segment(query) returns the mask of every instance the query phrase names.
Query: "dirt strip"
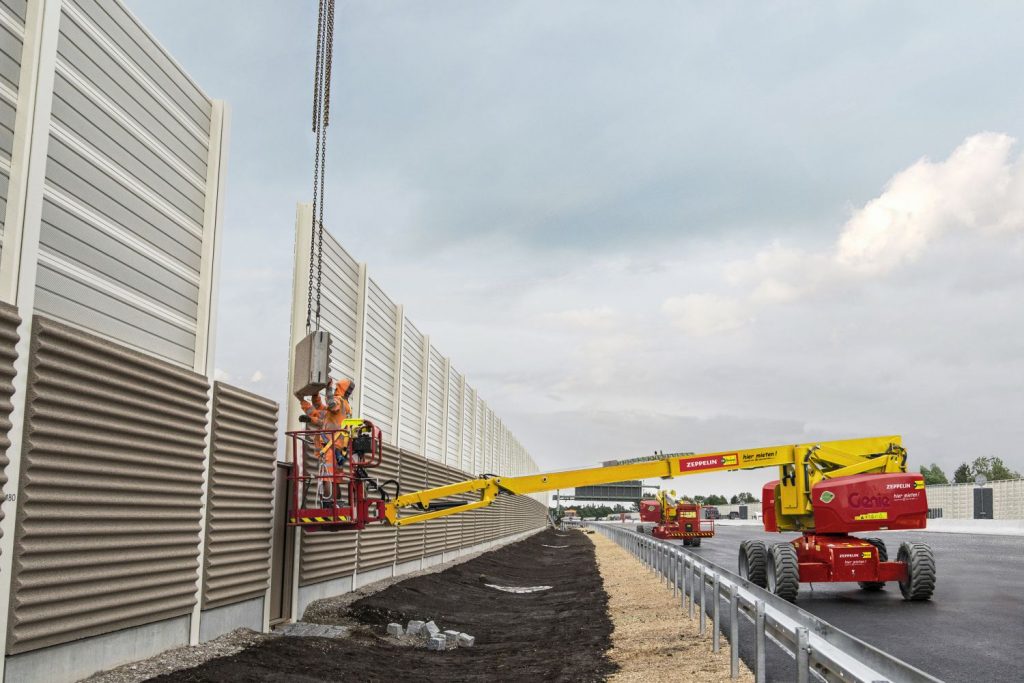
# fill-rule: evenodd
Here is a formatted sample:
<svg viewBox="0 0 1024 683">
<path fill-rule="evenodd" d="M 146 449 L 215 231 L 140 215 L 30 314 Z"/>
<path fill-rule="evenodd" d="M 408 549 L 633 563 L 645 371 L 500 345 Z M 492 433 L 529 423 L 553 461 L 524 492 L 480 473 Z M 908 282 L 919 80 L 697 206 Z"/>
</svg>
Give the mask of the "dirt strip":
<svg viewBox="0 0 1024 683">
<path fill-rule="evenodd" d="M 558 532 L 550 529 L 441 572 L 407 579 L 348 605 L 339 600 L 334 610 L 322 605 L 316 615 L 319 622 L 344 624 L 353 634 L 345 638 L 271 636 L 237 654 L 215 659 L 193 668 L 164 675 L 151 680 L 199 683 L 230 681 L 391 681 L 404 679 L 442 681 L 503 681 L 518 680 L 579 682 L 604 681 L 617 667 L 604 655 L 609 648 L 612 624 L 607 611 L 608 602 L 597 567 L 593 543 L 580 532 Z M 411 619 L 434 620 L 441 629 L 454 629 L 477 637 L 475 647 L 433 652 L 384 635 L 387 622 L 407 623 Z M 549 587 L 535 592 L 511 592 L 499 588 L 532 588 Z"/>
<path fill-rule="evenodd" d="M 711 653 L 710 619 L 705 637 L 699 636 L 698 613 L 692 621 L 681 608 L 679 596 L 673 597 L 671 588 L 632 556 L 605 536 L 596 533 L 589 536 L 594 542 L 598 567 L 608 596 L 608 607 L 614 627 L 611 638 L 612 646 L 607 655 L 620 669 L 608 679 L 617 683 L 684 683 L 731 682 L 728 644 L 723 636 L 719 654 Z M 739 681 L 753 682 L 753 675 L 741 660 Z"/>
</svg>

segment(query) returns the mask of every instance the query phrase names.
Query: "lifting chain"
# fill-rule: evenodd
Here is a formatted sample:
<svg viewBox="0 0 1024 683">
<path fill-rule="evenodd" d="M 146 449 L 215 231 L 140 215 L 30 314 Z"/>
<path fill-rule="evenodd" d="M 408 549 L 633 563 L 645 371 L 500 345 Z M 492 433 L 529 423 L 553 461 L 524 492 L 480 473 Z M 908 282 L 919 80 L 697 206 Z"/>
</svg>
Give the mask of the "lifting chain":
<svg viewBox="0 0 1024 683">
<path fill-rule="evenodd" d="M 313 92 L 312 127 L 315 137 L 315 152 L 313 186 L 312 226 L 307 304 L 306 331 L 320 330 L 323 243 L 327 137 L 326 130 L 329 124 L 331 76 L 331 69 L 333 54 L 335 0 L 319 0 L 316 51 Z"/>
</svg>

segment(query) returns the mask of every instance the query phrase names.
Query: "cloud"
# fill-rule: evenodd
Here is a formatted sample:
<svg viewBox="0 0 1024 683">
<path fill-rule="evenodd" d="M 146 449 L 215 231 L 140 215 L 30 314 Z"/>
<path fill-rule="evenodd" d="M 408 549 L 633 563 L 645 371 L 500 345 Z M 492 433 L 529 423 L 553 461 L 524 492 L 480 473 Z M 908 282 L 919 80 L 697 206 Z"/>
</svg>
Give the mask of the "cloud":
<svg viewBox="0 0 1024 683">
<path fill-rule="evenodd" d="M 262 371 L 258 370 L 252 374 L 249 381 L 253 384 L 257 384 L 264 380 L 264 375 Z"/>
<path fill-rule="evenodd" d="M 1001 133 L 981 133 L 966 138 L 945 160 L 935 162 L 923 158 L 892 177 L 881 194 L 853 213 L 832 245 L 818 251 L 786 246 L 776 240 L 750 257 L 730 262 L 722 268 L 721 285 L 730 290 L 729 296 L 713 293 L 696 293 L 666 300 L 662 309 L 678 329 L 696 337 L 732 332 L 753 319 L 757 311 L 766 306 L 794 303 L 814 295 L 832 295 L 862 287 L 868 277 L 875 281 L 922 259 L 928 249 L 944 238 L 960 237 L 969 242 L 1024 231 L 1024 155 L 1013 156 L 1016 139 Z"/>
<path fill-rule="evenodd" d="M 618 316 L 615 310 L 607 306 L 603 306 L 595 308 L 573 309 L 546 314 L 545 319 L 562 324 L 569 328 L 589 330 L 608 330 L 617 324 Z"/>
<path fill-rule="evenodd" d="M 876 274 L 888 272 L 902 264 L 916 260 L 928 246 L 946 232 L 960 230 L 992 234 L 1024 228 L 1024 162 L 1020 156 L 1013 159 L 1012 152 L 1017 140 L 1005 134 L 981 133 L 965 139 L 946 160 L 939 162 L 922 159 L 894 176 L 883 193 L 856 212 L 844 226 L 835 251 L 835 263 L 859 273 Z"/>
<path fill-rule="evenodd" d="M 690 335 L 699 337 L 735 331 L 751 320 L 742 302 L 735 299 L 711 294 L 689 294 L 682 297 L 675 297 L 664 300 L 662 311 L 667 314 L 675 327 Z"/>
</svg>

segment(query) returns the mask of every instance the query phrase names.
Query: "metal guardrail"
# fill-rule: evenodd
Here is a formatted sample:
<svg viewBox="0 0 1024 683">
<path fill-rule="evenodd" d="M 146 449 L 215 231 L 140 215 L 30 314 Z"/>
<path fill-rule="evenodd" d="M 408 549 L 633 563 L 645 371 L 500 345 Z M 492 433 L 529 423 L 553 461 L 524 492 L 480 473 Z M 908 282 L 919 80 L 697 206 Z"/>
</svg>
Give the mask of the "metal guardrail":
<svg viewBox="0 0 1024 683">
<path fill-rule="evenodd" d="M 762 683 L 766 680 L 766 650 L 768 637 L 795 658 L 797 683 L 806 683 L 812 678 L 829 681 L 876 683 L 942 683 L 938 679 L 864 642 L 727 570 L 679 547 L 625 528 L 597 523 L 583 523 L 606 536 L 635 556 L 652 571 L 660 575 L 680 599 L 680 605 L 692 619 L 699 608 L 699 634 L 704 635 L 711 619 L 712 651 L 720 652 L 721 610 L 723 602 L 729 611 L 729 642 L 731 657 L 731 675 L 734 680 L 739 676 L 739 618 L 741 614 L 755 625 L 755 681 Z"/>
</svg>

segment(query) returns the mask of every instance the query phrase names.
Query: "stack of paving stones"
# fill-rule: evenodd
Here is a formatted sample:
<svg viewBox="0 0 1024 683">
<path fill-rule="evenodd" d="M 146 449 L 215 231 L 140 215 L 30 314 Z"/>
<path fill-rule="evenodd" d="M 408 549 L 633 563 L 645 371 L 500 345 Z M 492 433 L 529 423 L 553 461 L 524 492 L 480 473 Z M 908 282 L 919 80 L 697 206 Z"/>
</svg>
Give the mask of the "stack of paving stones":
<svg viewBox="0 0 1024 683">
<path fill-rule="evenodd" d="M 454 649 L 458 647 L 473 647 L 475 643 L 475 636 L 453 630 L 442 631 L 433 621 L 427 621 L 411 620 L 405 628 L 399 623 L 390 623 L 387 627 L 388 635 L 402 639 L 413 639 L 426 645 L 427 649 L 437 651 Z"/>
</svg>

